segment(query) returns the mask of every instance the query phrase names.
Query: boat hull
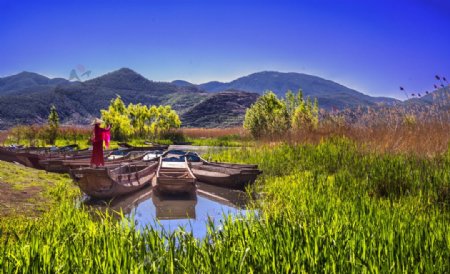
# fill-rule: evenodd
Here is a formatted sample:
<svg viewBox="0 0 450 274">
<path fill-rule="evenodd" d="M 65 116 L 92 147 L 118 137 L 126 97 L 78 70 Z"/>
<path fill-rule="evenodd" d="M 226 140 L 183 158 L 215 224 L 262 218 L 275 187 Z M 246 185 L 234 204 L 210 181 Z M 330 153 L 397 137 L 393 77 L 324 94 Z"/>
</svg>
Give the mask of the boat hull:
<svg viewBox="0 0 450 274">
<path fill-rule="evenodd" d="M 155 162 L 143 167 L 142 165 L 137 172 L 130 172 L 130 170 L 125 171 L 121 170 L 128 167 L 130 169 L 134 165 L 122 166 L 112 169 L 107 167 L 105 168 L 85 168 L 70 170 L 71 175 L 75 180 L 78 185 L 83 192 L 88 195 L 95 198 L 102 199 L 112 198 L 134 192 L 150 184 L 153 177 L 155 176 L 158 164 Z"/>
<path fill-rule="evenodd" d="M 166 194 L 173 194 L 188 193 L 192 192 L 196 190 L 196 178 L 191 171 L 186 159 L 182 162 L 165 162 L 160 158 L 159 166 L 157 174 L 156 181 L 155 189 L 161 193 Z"/>
<path fill-rule="evenodd" d="M 222 165 L 219 163 L 209 164 L 211 163 L 200 163 L 202 164 L 193 165 L 191 169 L 194 175 L 198 180 L 198 181 L 222 187 L 238 189 L 242 189 L 246 186 L 253 183 L 261 172 L 257 169 L 245 167 L 246 168 L 240 168 L 230 167 L 230 165 Z"/>
</svg>

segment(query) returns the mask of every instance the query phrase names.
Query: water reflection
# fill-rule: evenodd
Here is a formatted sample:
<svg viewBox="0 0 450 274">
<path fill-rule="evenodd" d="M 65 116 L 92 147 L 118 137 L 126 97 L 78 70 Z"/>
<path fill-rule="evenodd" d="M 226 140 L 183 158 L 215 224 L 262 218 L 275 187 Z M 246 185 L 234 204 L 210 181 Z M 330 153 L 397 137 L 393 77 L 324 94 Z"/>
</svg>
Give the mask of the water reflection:
<svg viewBox="0 0 450 274">
<path fill-rule="evenodd" d="M 214 223 L 215 226 L 219 226 L 225 215 L 240 216 L 245 216 L 248 212 L 246 206 L 249 201 L 247 193 L 237 190 L 233 190 L 201 183 L 197 183 L 197 191 L 192 193 L 178 196 L 171 196 L 160 194 L 148 187 L 128 196 L 120 197 L 107 202 L 88 199 L 84 202 L 94 208 L 105 210 L 122 211 L 126 216 L 134 218 L 139 229 L 148 226 L 163 230 L 170 233 L 182 227 L 188 232 L 192 232 L 195 237 L 202 238 L 206 236 L 208 220 Z"/>
<path fill-rule="evenodd" d="M 197 196 L 195 192 L 189 193 L 185 193 L 178 195 L 166 195 L 154 190 L 152 194 L 152 201 L 156 211 L 156 218 L 160 220 L 185 219 L 196 219 L 196 212 Z"/>
</svg>

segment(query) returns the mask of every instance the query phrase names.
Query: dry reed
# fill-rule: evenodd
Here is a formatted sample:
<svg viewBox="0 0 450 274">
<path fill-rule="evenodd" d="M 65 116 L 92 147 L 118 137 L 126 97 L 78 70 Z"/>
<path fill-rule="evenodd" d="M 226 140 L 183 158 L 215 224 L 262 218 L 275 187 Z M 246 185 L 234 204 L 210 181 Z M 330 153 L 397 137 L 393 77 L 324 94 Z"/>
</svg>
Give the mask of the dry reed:
<svg viewBox="0 0 450 274">
<path fill-rule="evenodd" d="M 217 138 L 227 136 L 234 135 L 242 137 L 246 137 L 249 136 L 247 131 L 241 127 L 235 127 L 231 128 L 183 128 L 178 131 L 182 132 L 186 137 L 191 138 Z"/>
</svg>

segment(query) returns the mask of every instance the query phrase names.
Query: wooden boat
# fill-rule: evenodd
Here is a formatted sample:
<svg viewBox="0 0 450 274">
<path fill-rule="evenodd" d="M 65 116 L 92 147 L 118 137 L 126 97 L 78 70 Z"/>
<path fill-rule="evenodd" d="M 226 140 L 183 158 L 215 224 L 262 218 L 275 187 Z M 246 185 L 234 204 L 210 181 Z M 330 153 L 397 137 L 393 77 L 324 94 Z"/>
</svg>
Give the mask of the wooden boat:
<svg viewBox="0 0 450 274">
<path fill-rule="evenodd" d="M 91 151 L 87 156 L 83 157 L 62 158 L 50 159 L 41 160 L 40 163 L 44 168 L 47 172 L 65 173 L 69 172 L 70 169 L 74 169 L 84 167 L 90 167 Z M 115 166 L 133 161 L 142 160 L 145 154 L 144 152 L 127 151 L 129 152 L 126 155 L 117 159 L 108 160 L 110 152 L 105 157 L 105 166 Z"/>
<path fill-rule="evenodd" d="M 130 164 L 117 167 L 112 169 L 107 167 L 103 168 L 83 168 L 70 170 L 71 175 L 72 177 L 83 192 L 92 197 L 102 199 L 111 198 L 131 193 L 138 190 L 151 183 L 152 178 L 155 176 L 158 166 L 158 162 L 147 163 L 141 162 L 140 163 Z"/>
<path fill-rule="evenodd" d="M 80 151 L 75 151 L 71 153 L 61 154 L 60 155 L 46 156 L 39 160 L 39 164 L 47 171 L 51 172 L 64 173 L 68 172 L 70 168 L 88 167 L 90 164 L 90 159 L 92 154 L 92 150 L 84 150 Z M 119 160 L 113 163 L 116 164 L 123 160 L 129 161 L 129 160 L 142 158 L 142 156 L 147 151 L 139 149 L 129 148 L 130 149 L 114 150 L 105 150 L 104 153 L 105 161 L 105 165 L 111 161 Z"/>
<path fill-rule="evenodd" d="M 21 149 L 12 149 L 0 148 L 0 160 L 11 162 L 15 162 L 23 165 L 27 167 L 30 167 L 39 169 L 43 169 L 43 166 L 39 164 L 39 161 L 45 157 L 45 155 L 44 154 L 28 152 L 28 151 Z"/>
<path fill-rule="evenodd" d="M 196 214 L 195 207 L 197 203 L 197 196 L 195 192 L 196 191 L 192 192 L 174 196 L 175 195 L 166 195 L 163 193 L 161 193 L 157 190 L 153 190 L 152 196 L 152 200 L 154 204 L 156 211 L 156 217 L 161 220 L 180 219 L 196 219 Z"/>
<path fill-rule="evenodd" d="M 79 158 L 86 157 L 87 153 L 90 153 L 86 150 L 71 150 L 74 146 L 66 146 L 59 148 L 49 148 L 41 147 L 37 148 L 33 147 L 25 148 L 12 148 L 0 147 L 0 160 L 19 163 L 25 166 L 40 169 L 44 169 L 45 166 L 40 162 L 48 159 L 73 158 Z"/>
<path fill-rule="evenodd" d="M 191 163 L 191 168 L 192 172 L 198 181 L 223 187 L 239 189 L 243 189 L 245 186 L 254 182 L 259 174 L 261 174 L 261 171 L 255 168 L 248 168 L 249 165 L 239 165 L 231 165 L 223 163 L 215 163 L 202 162 L 198 163 Z"/>
<path fill-rule="evenodd" d="M 126 149 L 132 149 L 136 151 L 140 150 L 142 151 L 161 150 L 167 150 L 169 146 L 170 145 L 165 145 L 149 143 L 145 143 L 148 145 L 146 146 L 134 146 L 124 142 L 122 143 L 118 143 L 119 147 Z"/>
<path fill-rule="evenodd" d="M 164 161 L 162 157 L 160 159 L 159 166 L 157 171 L 155 188 L 161 193 L 170 194 L 186 193 L 195 191 L 196 187 L 196 178 L 191 171 L 188 163 L 186 158 L 184 158 L 184 162 L 176 161 Z"/>
<path fill-rule="evenodd" d="M 200 159 L 199 164 L 208 163 L 206 164 L 212 165 L 224 167 L 228 168 L 247 169 L 258 169 L 258 165 L 254 164 L 242 164 L 232 163 L 216 162 L 212 162 L 208 161 L 197 155 Z M 192 164 L 196 164 L 198 163 L 190 163 Z"/>
<path fill-rule="evenodd" d="M 19 160 L 16 156 L 17 152 L 16 154 L 15 149 L 3 147 L 0 147 L 0 159 L 1 161 L 14 162 L 19 162 Z"/>
</svg>

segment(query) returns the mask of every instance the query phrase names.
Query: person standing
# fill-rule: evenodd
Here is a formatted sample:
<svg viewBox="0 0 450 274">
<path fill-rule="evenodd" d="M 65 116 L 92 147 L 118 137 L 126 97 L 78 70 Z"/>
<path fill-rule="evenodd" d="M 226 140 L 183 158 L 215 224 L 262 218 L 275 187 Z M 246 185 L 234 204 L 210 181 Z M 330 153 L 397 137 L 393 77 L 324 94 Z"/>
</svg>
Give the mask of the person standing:
<svg viewBox="0 0 450 274">
<path fill-rule="evenodd" d="M 110 128 L 109 124 L 106 128 L 101 128 L 100 126 L 103 122 L 101 119 L 95 118 L 92 124 L 94 125 L 93 134 L 92 139 L 91 137 L 93 147 L 91 161 L 91 166 L 94 167 L 104 166 L 103 143 L 105 140 L 105 145 L 108 149 L 109 145 L 110 137 Z"/>
</svg>

